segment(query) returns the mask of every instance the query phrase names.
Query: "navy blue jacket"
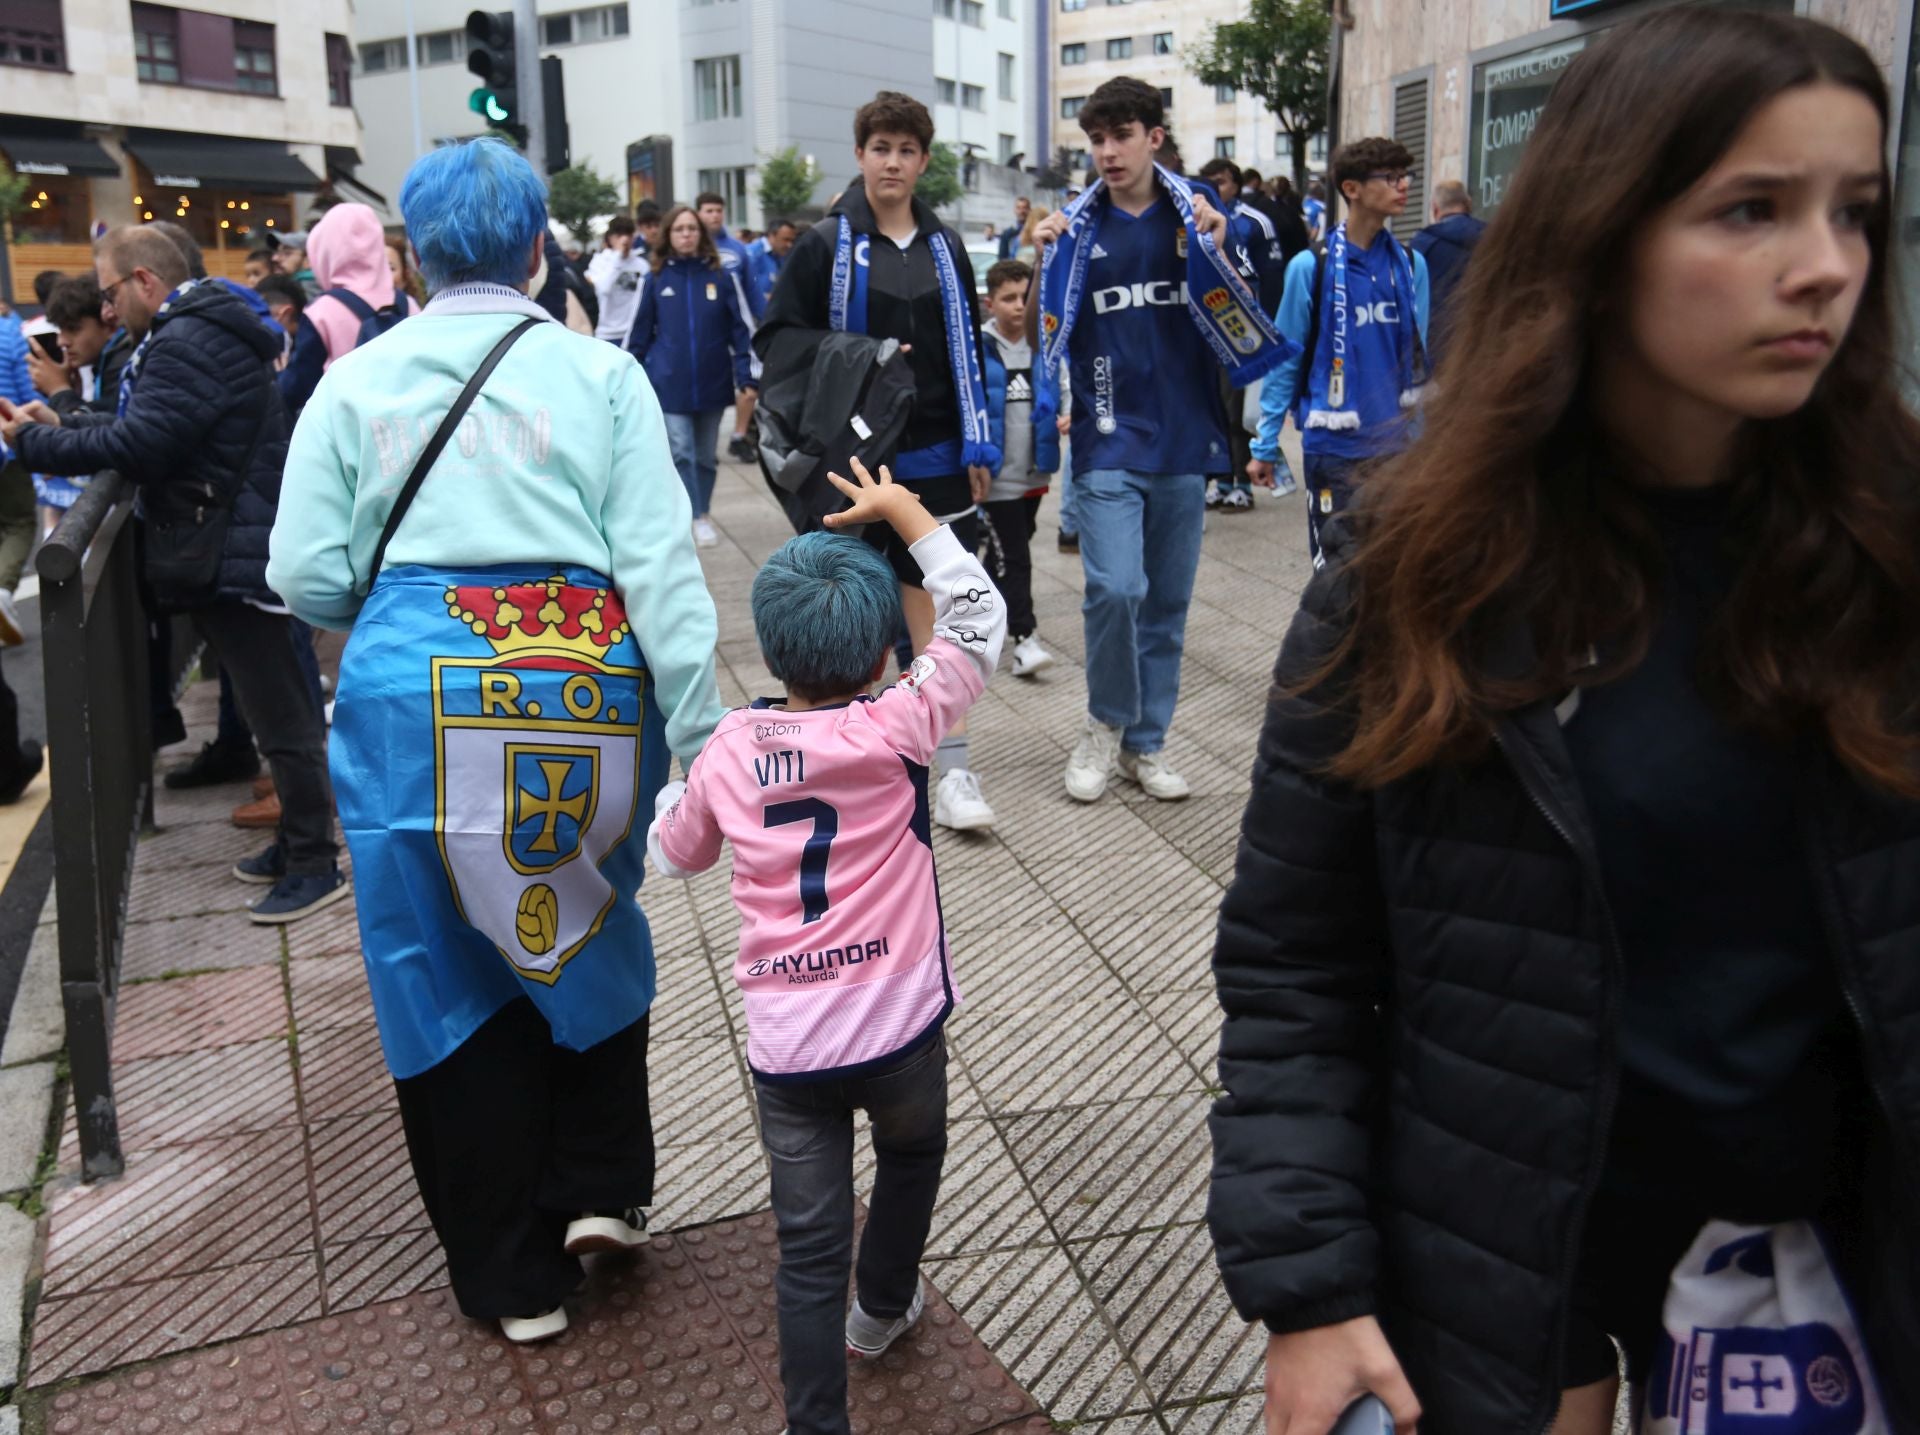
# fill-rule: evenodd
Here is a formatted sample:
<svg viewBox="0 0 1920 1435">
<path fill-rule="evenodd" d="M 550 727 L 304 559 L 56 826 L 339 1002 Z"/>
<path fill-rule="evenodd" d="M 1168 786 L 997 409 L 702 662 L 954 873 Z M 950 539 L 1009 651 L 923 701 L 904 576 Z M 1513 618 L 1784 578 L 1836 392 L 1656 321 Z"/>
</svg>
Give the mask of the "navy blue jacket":
<svg viewBox="0 0 1920 1435">
<path fill-rule="evenodd" d="M 664 412 L 685 414 L 723 409 L 734 402 L 735 392 L 751 383 L 751 341 L 745 293 L 731 271 L 712 267 L 699 258 L 674 258 L 647 278 L 626 346 L 641 363 Z"/>
<path fill-rule="evenodd" d="M 1451 306 L 1454 293 L 1465 272 L 1472 254 L 1486 228 L 1486 222 L 1466 213 L 1455 213 L 1445 217 L 1417 233 L 1411 241 L 1412 248 L 1426 257 L 1429 275 L 1431 327 L 1428 343 L 1429 362 L 1437 362 L 1445 346 L 1452 319 Z"/>
<path fill-rule="evenodd" d="M 217 598 L 272 599 L 264 574 L 288 441 L 288 425 L 272 367 L 281 346 L 246 303 L 218 282 L 203 282 L 168 302 L 154 317 L 148 347 L 125 413 L 63 412 L 60 427 L 29 425 L 19 433 L 19 454 L 33 472 L 76 476 L 113 468 L 141 488 L 148 519 L 211 502 L 233 505 L 219 569 Z"/>
</svg>

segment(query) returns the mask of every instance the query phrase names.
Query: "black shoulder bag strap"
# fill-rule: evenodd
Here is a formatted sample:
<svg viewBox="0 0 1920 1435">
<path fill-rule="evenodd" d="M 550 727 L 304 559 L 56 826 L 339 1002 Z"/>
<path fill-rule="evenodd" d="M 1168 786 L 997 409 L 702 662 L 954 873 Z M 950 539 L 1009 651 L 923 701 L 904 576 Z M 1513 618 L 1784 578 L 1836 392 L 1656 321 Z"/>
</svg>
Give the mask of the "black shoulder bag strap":
<svg viewBox="0 0 1920 1435">
<path fill-rule="evenodd" d="M 417 460 L 393 506 L 376 548 L 368 579 L 369 590 L 383 567 L 385 553 L 425 478 L 451 438 L 483 385 L 509 349 L 529 330 L 549 320 L 529 317 L 509 331 L 490 351 L 448 411 Z"/>
</svg>

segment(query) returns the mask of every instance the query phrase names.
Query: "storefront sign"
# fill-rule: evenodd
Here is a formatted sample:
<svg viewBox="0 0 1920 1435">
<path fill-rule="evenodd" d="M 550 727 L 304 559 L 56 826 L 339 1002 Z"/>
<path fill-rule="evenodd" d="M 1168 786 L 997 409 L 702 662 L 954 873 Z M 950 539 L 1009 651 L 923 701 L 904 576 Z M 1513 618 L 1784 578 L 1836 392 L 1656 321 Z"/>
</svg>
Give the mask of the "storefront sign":
<svg viewBox="0 0 1920 1435">
<path fill-rule="evenodd" d="M 181 188 L 196 189 L 201 187 L 201 180 L 196 177 L 155 173 L 153 177 L 156 186 L 163 188 Z"/>
<path fill-rule="evenodd" d="M 46 162 L 23 161 L 16 163 L 13 167 L 17 173 L 56 176 L 68 176 L 71 172 L 69 167 L 65 164 Z"/>
<path fill-rule="evenodd" d="M 1469 164 L 1469 180 L 1478 214 L 1488 218 L 1504 199 L 1506 190 L 1560 73 L 1591 43 L 1592 35 L 1582 35 L 1475 67 L 1473 80 Z"/>
</svg>

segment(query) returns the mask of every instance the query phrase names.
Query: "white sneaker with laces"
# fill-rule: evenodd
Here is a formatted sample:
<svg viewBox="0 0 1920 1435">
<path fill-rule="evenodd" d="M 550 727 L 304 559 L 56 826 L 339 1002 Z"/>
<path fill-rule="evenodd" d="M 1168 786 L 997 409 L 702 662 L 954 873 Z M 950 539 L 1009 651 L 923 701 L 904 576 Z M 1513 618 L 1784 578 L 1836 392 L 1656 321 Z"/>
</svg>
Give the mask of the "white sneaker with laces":
<svg viewBox="0 0 1920 1435">
<path fill-rule="evenodd" d="M 959 831 L 983 830 L 992 827 L 996 819 L 993 810 L 984 798 L 978 778 L 968 769 L 956 769 L 944 772 L 936 790 L 933 812 L 934 821 L 946 828 Z"/>
<path fill-rule="evenodd" d="M 713 547 L 719 544 L 719 534 L 708 517 L 695 517 L 692 527 L 696 545 L 700 547 Z"/>
<path fill-rule="evenodd" d="M 1215 480 L 1209 479 L 1206 484 L 1204 494 L 1204 508 L 1211 509 L 1218 507 L 1223 501 L 1223 495 L 1219 484 Z"/>
<path fill-rule="evenodd" d="M 590 1253 L 628 1251 L 646 1245 L 650 1239 L 645 1208 L 634 1207 L 616 1211 L 608 1210 L 583 1213 L 568 1223 L 564 1244 L 567 1254 L 576 1256 Z"/>
<path fill-rule="evenodd" d="M 924 1289 L 917 1286 L 910 1307 L 901 1317 L 889 1322 L 882 1322 L 870 1316 L 860 1307 L 857 1296 L 853 1302 L 846 1323 L 845 1339 L 848 1356 L 855 1359 L 877 1359 L 902 1335 L 916 1323 L 924 1311 Z"/>
<path fill-rule="evenodd" d="M 1122 750 L 1118 757 L 1118 769 L 1121 775 L 1140 786 L 1148 796 L 1160 801 L 1175 801 L 1187 798 L 1191 791 L 1189 782 L 1168 764 L 1162 753 L 1143 754 Z"/>
<path fill-rule="evenodd" d="M 1088 803 L 1096 801 L 1103 795 L 1112 776 L 1121 747 L 1122 728 L 1109 726 L 1089 717 L 1084 731 L 1071 755 L 1064 774 L 1065 789 L 1074 800 Z"/>
<path fill-rule="evenodd" d="M 1055 659 L 1039 642 L 1036 635 L 1028 635 L 1015 644 L 1013 652 L 1012 675 L 1016 677 L 1030 677 L 1052 666 Z"/>
<path fill-rule="evenodd" d="M 521 1317 L 500 1317 L 500 1324 L 503 1336 L 513 1343 L 523 1344 L 549 1339 L 564 1333 L 568 1327 L 568 1318 L 564 1307 L 557 1307 L 551 1310 Z"/>
</svg>

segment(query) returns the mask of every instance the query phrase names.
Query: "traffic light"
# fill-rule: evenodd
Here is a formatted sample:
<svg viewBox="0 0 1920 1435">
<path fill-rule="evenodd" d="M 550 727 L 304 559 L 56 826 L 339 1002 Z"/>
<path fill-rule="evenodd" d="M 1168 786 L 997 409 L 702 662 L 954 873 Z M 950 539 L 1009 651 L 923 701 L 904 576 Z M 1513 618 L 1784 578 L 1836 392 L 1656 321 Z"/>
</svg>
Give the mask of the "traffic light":
<svg viewBox="0 0 1920 1435">
<path fill-rule="evenodd" d="M 527 142 L 517 87 L 514 24 L 512 11 L 489 12 L 475 9 L 467 18 L 466 29 L 469 45 L 468 68 L 481 82 L 470 94 L 469 106 L 493 127 L 516 135 L 523 145 Z"/>
</svg>

